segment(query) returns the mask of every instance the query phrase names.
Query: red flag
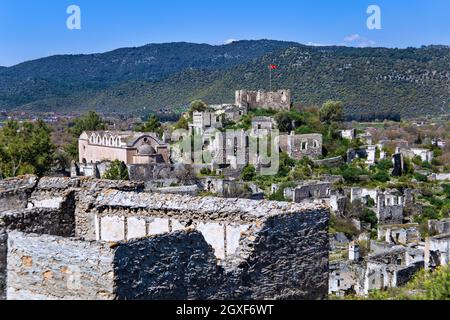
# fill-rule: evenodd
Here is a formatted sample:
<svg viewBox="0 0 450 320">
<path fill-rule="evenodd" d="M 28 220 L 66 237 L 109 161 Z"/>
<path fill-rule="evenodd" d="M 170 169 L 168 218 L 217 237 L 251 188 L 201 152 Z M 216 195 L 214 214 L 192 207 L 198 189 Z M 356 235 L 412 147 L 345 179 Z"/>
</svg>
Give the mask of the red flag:
<svg viewBox="0 0 450 320">
<path fill-rule="evenodd" d="M 271 70 L 275 70 L 278 69 L 278 66 L 274 65 L 275 64 L 270 64 L 269 67 Z"/>
</svg>

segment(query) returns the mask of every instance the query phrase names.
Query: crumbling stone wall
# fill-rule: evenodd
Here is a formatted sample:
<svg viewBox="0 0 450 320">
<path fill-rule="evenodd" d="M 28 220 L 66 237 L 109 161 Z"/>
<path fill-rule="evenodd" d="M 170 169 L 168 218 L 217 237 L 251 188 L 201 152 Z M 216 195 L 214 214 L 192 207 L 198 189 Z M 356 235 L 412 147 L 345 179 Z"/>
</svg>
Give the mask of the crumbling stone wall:
<svg viewBox="0 0 450 320">
<path fill-rule="evenodd" d="M 326 182 L 313 181 L 309 182 L 305 182 L 304 185 L 298 186 L 294 191 L 294 201 L 299 203 L 305 200 L 311 199 L 316 199 L 329 198 L 331 195 L 331 184 Z"/>
<path fill-rule="evenodd" d="M 191 230 L 186 230 L 140 240 L 135 240 L 119 245 L 114 257 L 115 287 L 116 298 L 123 300 L 131 299 L 148 300 L 188 300 L 209 299 L 213 297 L 217 289 L 224 284 L 223 272 L 217 264 L 212 248 L 207 244 L 201 234 Z M 170 261 L 170 263 L 161 263 L 164 261 Z"/>
<path fill-rule="evenodd" d="M 428 226 L 430 234 L 438 235 L 441 234 L 446 234 L 450 233 L 450 219 L 444 219 L 440 220 L 429 220 L 428 222 Z"/>
<path fill-rule="evenodd" d="M 25 209 L 27 206 L 27 201 L 36 186 L 38 180 L 36 176 L 24 176 L 22 177 L 0 180 L 0 212 L 12 210 L 16 210 Z"/>
<path fill-rule="evenodd" d="M 6 297 L 6 280 L 7 260 L 7 236 L 8 236 L 4 229 L 0 229 L 0 300 L 4 300 Z"/>
<path fill-rule="evenodd" d="M 322 156 L 323 137 L 322 134 L 303 134 L 297 135 L 292 133 L 286 137 L 287 141 L 287 149 L 285 150 L 283 149 L 283 145 L 281 142 L 281 150 L 287 152 L 290 157 L 297 160 L 300 160 L 306 157 L 310 159 L 317 159 Z M 280 140 L 285 139 L 281 135 Z"/>
<path fill-rule="evenodd" d="M 196 229 L 212 248 L 215 258 L 226 271 L 226 280 L 212 297 L 219 299 L 310 299 L 324 298 L 328 290 L 328 209 L 310 204 L 301 205 L 292 203 L 262 202 L 240 199 L 198 198 L 185 196 L 156 194 L 152 195 L 107 190 L 100 193 L 96 198 L 83 196 L 84 201 L 91 202 L 83 207 L 89 208 L 89 212 L 82 213 L 84 224 L 77 226 L 77 235 L 100 240 L 120 240 L 167 234 L 188 228 Z"/>
<path fill-rule="evenodd" d="M 289 111 L 291 107 L 291 90 L 281 90 L 274 92 L 265 91 L 259 90 L 260 91 L 237 90 L 235 94 L 235 104 L 240 107 L 246 107 L 250 109 L 255 109 L 260 108 L 276 110 L 283 111 Z"/>
<path fill-rule="evenodd" d="M 114 250 L 109 243 L 93 242 L 43 235 L 26 234 L 14 231 L 9 233 L 8 242 L 7 300 L 53 300 L 66 299 L 70 300 L 83 299 L 90 299 L 101 300 L 114 298 L 114 270 L 113 266 L 114 256 Z"/>
<path fill-rule="evenodd" d="M 5 212 L 0 214 L 0 229 L 9 230 L 16 230 L 31 233 L 56 235 L 69 237 L 74 235 L 75 231 L 74 218 L 73 212 L 63 213 L 59 209 L 39 208 L 33 208 L 20 211 Z"/>
<path fill-rule="evenodd" d="M 315 212 L 304 212 L 299 215 L 286 214 L 279 217 L 271 217 L 266 220 L 259 230 L 241 240 L 242 244 L 238 255 L 239 257 L 234 263 L 236 269 L 232 280 L 235 287 L 219 297 L 227 299 L 233 298 L 258 300 L 263 299 L 325 299 L 328 293 L 328 257 L 329 253 L 328 232 L 328 215 L 319 215 Z"/>
<path fill-rule="evenodd" d="M 255 201 L 240 199 L 205 198 L 140 192 L 144 184 L 87 179 L 46 179 L 41 180 L 27 201 L 31 209 L 3 213 L 0 226 L 9 230 L 7 259 L 0 260 L 0 266 L 8 264 L 8 298 L 15 299 L 255 299 L 324 299 L 328 291 L 328 229 L 329 209 L 322 205 Z M 83 239 L 67 238 L 75 234 Z M 64 214 L 75 216 L 71 221 Z"/>
</svg>

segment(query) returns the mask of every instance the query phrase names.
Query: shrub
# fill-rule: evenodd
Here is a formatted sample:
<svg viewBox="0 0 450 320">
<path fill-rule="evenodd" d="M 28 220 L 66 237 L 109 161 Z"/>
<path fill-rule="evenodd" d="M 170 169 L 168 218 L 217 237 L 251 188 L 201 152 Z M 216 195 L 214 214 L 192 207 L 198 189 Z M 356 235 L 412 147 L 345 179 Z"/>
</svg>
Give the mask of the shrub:
<svg viewBox="0 0 450 320">
<path fill-rule="evenodd" d="M 120 160 L 116 160 L 111 163 L 111 165 L 109 169 L 105 171 L 104 176 L 103 174 L 102 179 L 111 180 L 129 180 L 129 176 L 127 167 L 124 162 L 118 161 Z"/>
<path fill-rule="evenodd" d="M 254 166 L 252 165 L 247 165 L 243 170 L 241 174 L 241 176 L 242 180 L 247 181 L 252 181 L 256 176 L 256 170 Z"/>
</svg>

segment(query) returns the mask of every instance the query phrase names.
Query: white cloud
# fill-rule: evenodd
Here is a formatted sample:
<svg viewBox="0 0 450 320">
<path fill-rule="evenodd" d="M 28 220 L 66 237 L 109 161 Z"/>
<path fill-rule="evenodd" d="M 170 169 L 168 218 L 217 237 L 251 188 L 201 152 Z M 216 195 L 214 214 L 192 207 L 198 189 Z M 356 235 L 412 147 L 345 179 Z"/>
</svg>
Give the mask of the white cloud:
<svg viewBox="0 0 450 320">
<path fill-rule="evenodd" d="M 368 47 L 373 46 L 377 43 L 374 41 L 361 36 L 358 34 L 352 34 L 350 35 L 345 37 L 344 40 L 344 45 L 347 45 L 359 47 Z"/>
<path fill-rule="evenodd" d="M 353 34 L 351 35 L 350 35 L 344 38 L 344 41 L 347 42 L 354 42 L 361 39 L 361 36 L 358 34 Z"/>
<path fill-rule="evenodd" d="M 222 42 L 224 43 L 222 44 L 226 45 L 230 44 L 236 41 L 239 41 L 236 39 L 228 39 Z"/>
</svg>

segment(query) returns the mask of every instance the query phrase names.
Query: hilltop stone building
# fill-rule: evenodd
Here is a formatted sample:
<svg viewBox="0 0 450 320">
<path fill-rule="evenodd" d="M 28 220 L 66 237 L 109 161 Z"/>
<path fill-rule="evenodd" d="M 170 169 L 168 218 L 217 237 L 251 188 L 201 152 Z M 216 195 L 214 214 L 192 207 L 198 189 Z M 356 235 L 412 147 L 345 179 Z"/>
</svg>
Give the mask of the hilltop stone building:
<svg viewBox="0 0 450 320">
<path fill-rule="evenodd" d="M 164 143 L 153 133 L 126 132 L 112 131 L 94 131 L 92 132 L 83 132 L 79 139 L 79 160 L 80 164 L 93 164 L 108 161 L 120 160 L 128 165 L 135 164 L 145 164 L 170 163 L 168 145 Z"/>
<path fill-rule="evenodd" d="M 289 111 L 291 108 L 291 90 L 281 90 L 273 92 L 260 90 L 259 91 L 237 90 L 235 94 L 235 106 L 246 107 L 249 109 L 270 109 L 278 111 Z"/>
</svg>

